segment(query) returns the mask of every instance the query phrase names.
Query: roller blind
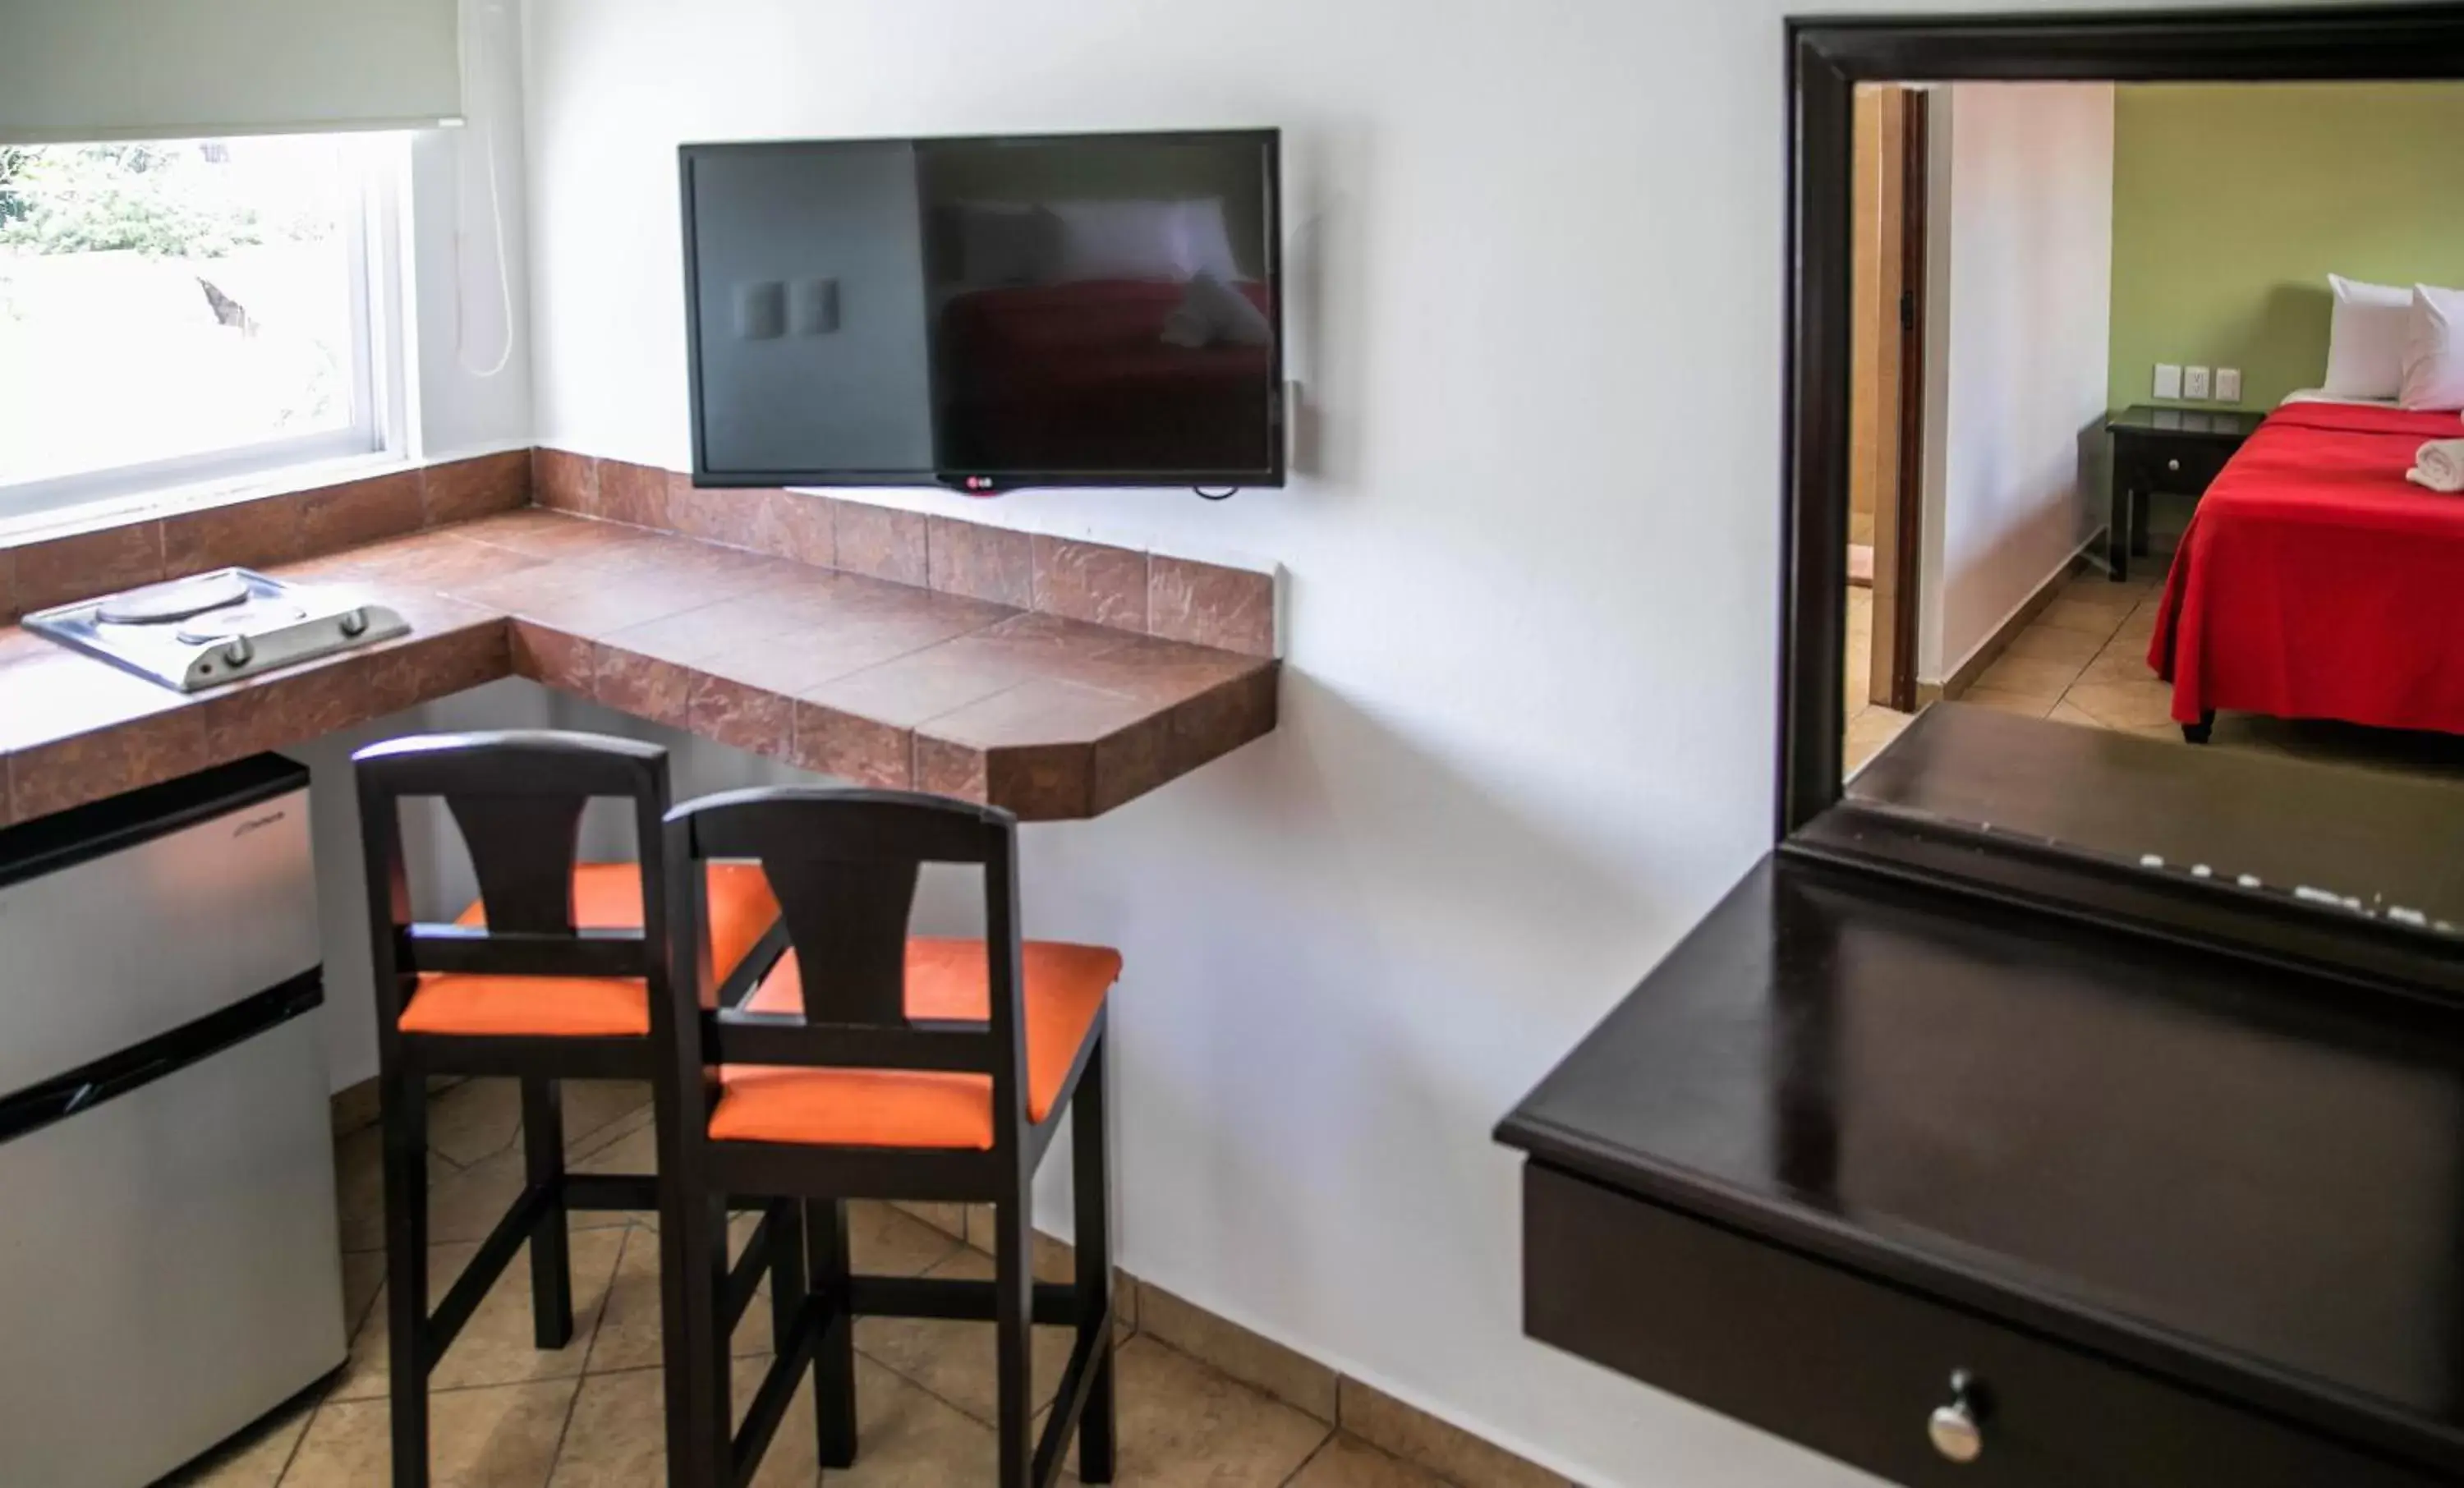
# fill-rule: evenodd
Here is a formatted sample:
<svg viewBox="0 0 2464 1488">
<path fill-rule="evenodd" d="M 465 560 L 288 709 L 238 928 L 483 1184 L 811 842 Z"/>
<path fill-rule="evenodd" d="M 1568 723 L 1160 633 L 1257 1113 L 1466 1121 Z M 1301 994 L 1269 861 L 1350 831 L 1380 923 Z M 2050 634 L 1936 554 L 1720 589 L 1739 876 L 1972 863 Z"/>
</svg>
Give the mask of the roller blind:
<svg viewBox="0 0 2464 1488">
<path fill-rule="evenodd" d="M 457 0 L 0 0 L 0 142 L 210 137 L 241 134 L 429 126 L 460 117 Z"/>
</svg>

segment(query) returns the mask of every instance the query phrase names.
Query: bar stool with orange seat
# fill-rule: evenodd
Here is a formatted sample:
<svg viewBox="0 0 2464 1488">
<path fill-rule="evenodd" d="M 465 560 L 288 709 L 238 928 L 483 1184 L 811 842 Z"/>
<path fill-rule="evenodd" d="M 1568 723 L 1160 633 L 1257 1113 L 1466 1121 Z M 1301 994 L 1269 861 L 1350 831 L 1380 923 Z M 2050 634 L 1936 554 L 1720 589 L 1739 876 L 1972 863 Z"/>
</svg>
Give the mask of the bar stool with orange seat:
<svg viewBox="0 0 2464 1488">
<path fill-rule="evenodd" d="M 851 1320 L 863 1315 L 985 1320 L 997 1324 L 1000 1488 L 1052 1484 L 1075 1432 L 1082 1481 L 1110 1482 L 1114 1464 L 1111 1214 L 1104 1095 L 1107 1002 L 1122 960 L 1111 949 L 1021 940 L 1015 820 L 1008 812 L 908 793 L 785 787 L 736 792 L 683 805 L 668 816 L 665 859 L 676 935 L 660 1079 L 663 1315 L 671 1485 L 750 1482 L 808 1363 L 812 1364 L 823 1467 L 849 1468 L 857 1457 Z M 727 1197 L 737 1193 L 805 1200 L 810 1270 L 802 1301 L 778 1328 L 777 1358 L 734 1435 L 725 1316 Z M 850 1197 L 991 1203 L 997 1217 L 993 1282 L 850 1275 L 844 1209 Z M 792 947 L 740 1009 L 720 996 L 702 938 L 695 865 L 715 858 L 758 860 L 777 893 Z M 1037 1284 L 1030 1274 L 1030 1184 L 1062 1115 L 1074 1107 L 1075 1283 Z M 980 864 L 988 932 L 982 941 L 911 939 L 908 923 L 922 864 Z M 1031 1437 L 1030 1324 L 1074 1324 L 1077 1338 L 1040 1441 Z"/>
<path fill-rule="evenodd" d="M 657 1062 L 654 1026 L 666 1018 L 671 922 L 661 824 L 671 798 L 666 752 L 632 740 L 544 732 L 404 737 L 355 755 L 379 1016 L 394 1488 L 424 1488 L 429 1480 L 427 1378 L 517 1251 L 529 1244 L 536 1345 L 564 1347 L 573 1333 L 566 1214 L 570 1210 L 655 1208 L 651 1175 L 574 1175 L 564 1171 L 561 1079 L 652 1079 Z M 431 1314 L 427 1305 L 426 1103 L 429 1077 L 439 1075 L 513 1077 L 520 1083 L 526 1186 Z M 711 863 L 694 900 L 705 958 L 736 974 L 726 994 L 740 997 L 785 946 L 777 904 L 758 865 Z M 468 848 L 481 898 L 450 925 L 414 922 L 399 807 L 419 797 L 443 799 Z M 732 1324 L 768 1266 L 790 1296 L 803 1278 L 800 1210 L 783 1204 L 768 1214 L 730 1285 Z M 628 799 L 642 857 L 640 864 L 579 863 L 581 819 L 590 799 Z"/>
</svg>

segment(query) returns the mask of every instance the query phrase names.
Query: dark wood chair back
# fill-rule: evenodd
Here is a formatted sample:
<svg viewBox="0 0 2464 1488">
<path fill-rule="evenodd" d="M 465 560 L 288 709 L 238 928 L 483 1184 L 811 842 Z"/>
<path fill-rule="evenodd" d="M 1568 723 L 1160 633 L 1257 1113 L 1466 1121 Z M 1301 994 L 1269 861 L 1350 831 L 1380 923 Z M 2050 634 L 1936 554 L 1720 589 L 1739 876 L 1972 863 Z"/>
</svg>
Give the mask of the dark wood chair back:
<svg viewBox="0 0 2464 1488">
<path fill-rule="evenodd" d="M 665 860 L 675 924 L 669 986 L 675 1005 L 669 1022 L 687 1042 L 676 1059 L 679 1071 L 721 1063 L 974 1072 L 993 1078 L 997 1128 L 1006 1141 L 1024 1115 L 1020 914 L 1017 894 L 1016 819 L 1007 811 L 913 793 L 818 787 L 774 787 L 727 793 L 686 803 L 667 816 Z M 747 1012 L 725 1006 L 713 983 L 707 936 L 701 932 L 700 864 L 711 859 L 758 860 L 778 898 L 801 979 L 801 1015 Z M 981 866 L 990 995 L 989 1020 L 976 1023 L 910 1019 L 906 1009 L 905 966 L 910 919 L 921 869 L 926 863 Z"/>
<path fill-rule="evenodd" d="M 669 919 L 660 823 L 671 801 L 667 753 L 657 746 L 620 738 L 546 730 L 409 736 L 371 746 L 354 755 L 379 996 L 389 1027 L 419 973 L 661 978 Z M 641 859 L 644 920 L 640 930 L 577 928 L 572 895 L 582 817 L 590 800 L 608 798 L 630 800 Z M 399 814 L 402 801 L 420 797 L 444 800 L 469 850 L 486 917 L 484 927 L 414 922 Z"/>
</svg>

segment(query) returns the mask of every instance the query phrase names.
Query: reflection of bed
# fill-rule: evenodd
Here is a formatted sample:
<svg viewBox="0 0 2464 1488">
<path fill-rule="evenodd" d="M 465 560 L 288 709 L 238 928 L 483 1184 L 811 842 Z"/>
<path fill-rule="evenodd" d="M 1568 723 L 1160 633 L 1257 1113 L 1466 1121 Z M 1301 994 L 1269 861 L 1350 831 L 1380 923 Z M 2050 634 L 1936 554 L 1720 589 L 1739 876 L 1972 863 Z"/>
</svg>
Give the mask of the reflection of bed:
<svg viewBox="0 0 2464 1488">
<path fill-rule="evenodd" d="M 1186 285 L 1162 281 L 1099 280 L 971 292 L 952 297 L 940 314 L 937 358 L 943 383 L 945 465 L 956 470 L 1263 470 L 1271 465 L 1272 347 L 1217 343 L 1187 349 L 1164 341 L 1165 320 L 1186 296 Z M 1265 310 L 1265 287 L 1249 282 L 1236 288 Z"/>
<path fill-rule="evenodd" d="M 2464 734 L 2464 497 L 2432 495 L 2405 478 L 2422 443 L 2458 434 L 2457 415 L 2347 403 L 2290 403 L 2259 427 L 2195 508 L 2167 579 L 2148 660 L 2173 687 L 2174 719 L 2195 727 L 2220 709 Z"/>
</svg>

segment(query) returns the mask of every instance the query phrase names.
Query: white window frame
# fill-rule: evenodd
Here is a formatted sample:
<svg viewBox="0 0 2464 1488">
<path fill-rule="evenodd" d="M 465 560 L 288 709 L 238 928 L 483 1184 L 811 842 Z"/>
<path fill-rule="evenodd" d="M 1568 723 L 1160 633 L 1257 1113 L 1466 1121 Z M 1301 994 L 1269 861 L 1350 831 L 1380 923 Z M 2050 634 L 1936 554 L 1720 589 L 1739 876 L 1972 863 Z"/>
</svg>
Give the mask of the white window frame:
<svg viewBox="0 0 2464 1488">
<path fill-rule="evenodd" d="M 343 136 L 341 144 L 359 184 L 356 210 L 345 213 L 344 228 L 354 340 L 352 363 L 353 422 L 343 428 L 29 481 L 0 484 L 0 526 L 74 509 L 139 504 L 143 498 L 192 488 L 221 489 L 330 466 L 340 469 L 406 458 L 408 393 L 405 353 L 404 195 L 407 179 L 407 136 Z"/>
</svg>

